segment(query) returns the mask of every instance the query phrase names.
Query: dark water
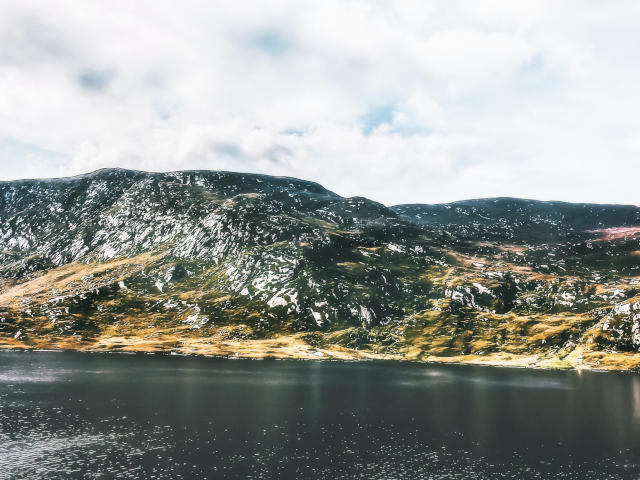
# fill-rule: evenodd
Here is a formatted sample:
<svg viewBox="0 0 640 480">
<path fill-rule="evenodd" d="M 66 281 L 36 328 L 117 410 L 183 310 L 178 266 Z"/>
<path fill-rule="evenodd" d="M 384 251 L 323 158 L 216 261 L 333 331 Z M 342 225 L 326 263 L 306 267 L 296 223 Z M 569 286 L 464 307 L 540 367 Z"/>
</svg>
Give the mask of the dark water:
<svg viewBox="0 0 640 480">
<path fill-rule="evenodd" d="M 557 372 L 461 366 L 433 366 L 413 364 L 226 360 L 186 357 L 35 352 L 31 353 L 0 353 L 0 478 L 68 479 L 73 478 L 247 478 L 480 479 L 640 478 L 640 376 L 636 374 Z"/>
</svg>

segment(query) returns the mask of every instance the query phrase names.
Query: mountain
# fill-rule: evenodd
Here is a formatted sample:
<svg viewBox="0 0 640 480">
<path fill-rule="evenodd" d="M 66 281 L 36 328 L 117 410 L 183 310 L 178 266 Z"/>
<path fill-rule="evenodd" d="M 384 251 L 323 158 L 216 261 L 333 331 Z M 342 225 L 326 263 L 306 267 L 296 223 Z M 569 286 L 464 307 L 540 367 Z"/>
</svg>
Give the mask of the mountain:
<svg viewBox="0 0 640 480">
<path fill-rule="evenodd" d="M 341 358 L 379 358 L 534 366 L 633 369 L 640 368 L 640 207 L 630 206 L 562 203 L 505 198 L 482 199 L 435 205 L 401 205 L 389 207 L 362 197 L 344 198 L 315 183 L 291 178 L 213 171 L 158 173 L 110 169 L 70 178 L 0 182 L 0 348 L 175 352 L 260 357 Z"/>
</svg>

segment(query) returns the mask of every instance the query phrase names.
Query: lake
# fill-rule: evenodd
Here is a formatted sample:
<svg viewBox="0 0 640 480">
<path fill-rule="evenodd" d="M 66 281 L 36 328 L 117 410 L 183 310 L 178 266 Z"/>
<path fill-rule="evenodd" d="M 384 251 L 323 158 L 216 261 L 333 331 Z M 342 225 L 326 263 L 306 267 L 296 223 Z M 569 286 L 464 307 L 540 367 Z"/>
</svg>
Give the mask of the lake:
<svg viewBox="0 0 640 480">
<path fill-rule="evenodd" d="M 0 352 L 0 479 L 132 478 L 171 479 L 187 478 L 452 479 L 640 478 L 640 374 L 556 371 L 410 363 L 242 360 L 135 354 L 95 354 L 71 352 Z"/>
</svg>

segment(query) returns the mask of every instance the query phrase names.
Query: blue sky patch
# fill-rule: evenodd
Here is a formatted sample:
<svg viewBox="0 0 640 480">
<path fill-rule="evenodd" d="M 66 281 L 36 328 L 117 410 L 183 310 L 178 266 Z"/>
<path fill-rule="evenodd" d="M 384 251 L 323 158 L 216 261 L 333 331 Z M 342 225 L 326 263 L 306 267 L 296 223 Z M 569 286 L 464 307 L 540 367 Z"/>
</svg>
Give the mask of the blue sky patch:
<svg viewBox="0 0 640 480">
<path fill-rule="evenodd" d="M 249 43 L 252 46 L 259 49 L 272 56 L 280 56 L 292 49 L 293 43 L 289 37 L 278 31 L 264 31 L 254 34 L 251 38 Z"/>
<path fill-rule="evenodd" d="M 78 75 L 77 79 L 80 86 L 85 90 L 97 92 L 101 92 L 107 89 L 112 80 L 115 76 L 114 72 L 109 70 L 101 70 L 85 69 Z"/>
<path fill-rule="evenodd" d="M 362 130 L 364 134 L 368 136 L 379 126 L 385 124 L 390 124 L 392 123 L 395 110 L 395 105 L 391 104 L 385 104 L 383 105 L 373 106 L 361 117 L 362 125 Z"/>
</svg>

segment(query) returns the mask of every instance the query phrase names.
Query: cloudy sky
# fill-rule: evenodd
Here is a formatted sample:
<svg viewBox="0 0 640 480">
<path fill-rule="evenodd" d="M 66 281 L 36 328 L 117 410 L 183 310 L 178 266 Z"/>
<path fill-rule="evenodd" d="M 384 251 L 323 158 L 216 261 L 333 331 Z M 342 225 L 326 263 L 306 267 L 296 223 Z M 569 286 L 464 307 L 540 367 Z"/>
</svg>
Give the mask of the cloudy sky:
<svg viewBox="0 0 640 480">
<path fill-rule="evenodd" d="M 327 0 L 317 1 L 76 1 L 0 0 L 0 179 L 66 176 L 112 166 L 158 171 L 200 168 L 266 173 L 312 179 L 343 195 L 363 195 L 387 204 L 414 202 L 428 203 L 492 196 L 640 204 L 637 186 L 640 175 L 640 1 L 392 1 Z"/>
</svg>

